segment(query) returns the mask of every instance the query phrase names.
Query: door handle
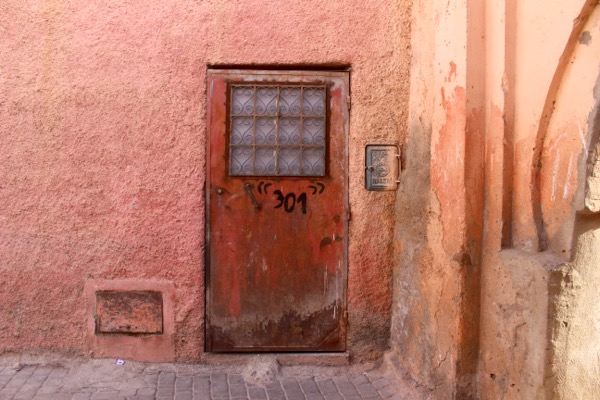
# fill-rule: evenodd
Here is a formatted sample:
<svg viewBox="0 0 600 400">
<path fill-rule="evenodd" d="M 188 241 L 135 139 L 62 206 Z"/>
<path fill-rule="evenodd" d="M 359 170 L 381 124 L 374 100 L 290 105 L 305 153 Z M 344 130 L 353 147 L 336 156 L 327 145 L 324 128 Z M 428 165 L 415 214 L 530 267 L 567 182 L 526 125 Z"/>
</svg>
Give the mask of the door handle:
<svg viewBox="0 0 600 400">
<path fill-rule="evenodd" d="M 254 185 L 249 183 L 245 183 L 244 186 L 245 191 L 247 192 L 250 197 L 252 202 L 254 206 L 257 210 L 261 210 L 262 206 L 258 202 L 253 193 Z"/>
</svg>

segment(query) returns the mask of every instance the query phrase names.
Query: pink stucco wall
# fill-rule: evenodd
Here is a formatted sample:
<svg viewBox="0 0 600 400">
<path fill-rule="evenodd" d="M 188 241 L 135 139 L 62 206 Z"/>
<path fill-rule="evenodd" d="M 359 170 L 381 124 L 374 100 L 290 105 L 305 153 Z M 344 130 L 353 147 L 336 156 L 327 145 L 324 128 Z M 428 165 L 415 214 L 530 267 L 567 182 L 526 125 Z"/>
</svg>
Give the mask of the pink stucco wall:
<svg viewBox="0 0 600 400">
<path fill-rule="evenodd" d="M 548 364 L 549 271 L 569 259 L 576 211 L 581 201 L 586 157 L 598 95 L 591 91 L 598 77 L 597 4 L 592 0 L 539 2 L 506 0 L 333 2 L 191 1 L 150 4 L 132 0 L 113 5 L 101 2 L 33 1 L 26 3 L 10 0 L 0 5 L 0 352 L 46 349 L 115 357 L 122 348 L 131 359 L 202 361 L 204 334 L 204 198 L 207 68 L 343 69 L 350 71 L 349 203 L 351 208 L 348 279 L 349 351 L 356 359 L 377 358 L 387 347 L 398 370 L 439 398 L 489 398 L 542 395 Z M 166 297 L 164 338 L 153 342 L 97 339 L 93 330 L 94 289 L 160 290 Z M 368 143 L 400 143 L 403 167 L 399 192 L 376 193 L 364 191 L 364 146 Z M 555 328 L 564 340 L 572 333 Z M 573 373 L 564 368 L 557 377 Z"/>
<path fill-rule="evenodd" d="M 130 288 L 172 286 L 172 342 L 155 351 L 165 359 L 200 360 L 203 352 L 204 278 L 204 207 L 206 74 L 207 66 L 259 66 L 283 68 L 348 68 L 351 72 L 352 103 L 349 152 L 351 221 L 349 256 L 349 349 L 356 358 L 377 358 L 386 347 L 389 338 L 392 256 L 391 236 L 394 193 L 366 193 L 363 187 L 364 143 L 401 142 L 405 134 L 408 64 L 408 5 L 403 2 L 260 1 L 166 2 L 151 3 L 132 0 L 123 2 L 7 1 L 0 4 L 0 299 L 0 342 L 2 350 L 49 349 L 103 355 L 89 341 L 90 301 L 83 287 L 115 280 Z"/>
</svg>

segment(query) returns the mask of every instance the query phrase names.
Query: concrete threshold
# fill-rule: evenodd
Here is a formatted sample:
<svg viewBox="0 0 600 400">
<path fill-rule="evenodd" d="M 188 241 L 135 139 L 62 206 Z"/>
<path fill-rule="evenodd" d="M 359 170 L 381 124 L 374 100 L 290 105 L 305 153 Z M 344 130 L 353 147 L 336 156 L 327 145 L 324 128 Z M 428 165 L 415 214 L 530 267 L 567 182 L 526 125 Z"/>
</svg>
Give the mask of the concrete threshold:
<svg viewBox="0 0 600 400">
<path fill-rule="evenodd" d="M 229 365 L 234 365 L 245 364 L 258 360 L 256 359 L 277 361 L 282 366 L 311 366 L 334 367 L 350 366 L 350 356 L 349 352 L 328 352 L 326 353 L 204 353 L 201 362 L 206 364 Z"/>
</svg>

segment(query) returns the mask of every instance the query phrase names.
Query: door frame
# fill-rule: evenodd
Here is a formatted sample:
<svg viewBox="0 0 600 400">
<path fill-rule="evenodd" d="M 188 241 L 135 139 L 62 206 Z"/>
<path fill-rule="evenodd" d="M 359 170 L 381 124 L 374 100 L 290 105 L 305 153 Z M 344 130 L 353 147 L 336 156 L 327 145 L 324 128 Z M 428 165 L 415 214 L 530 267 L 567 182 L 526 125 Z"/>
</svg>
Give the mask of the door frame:
<svg viewBox="0 0 600 400">
<path fill-rule="evenodd" d="M 341 133 L 343 137 L 343 196 L 343 236 L 342 265 L 340 277 L 342 295 L 339 297 L 342 303 L 341 322 L 343 341 L 343 348 L 335 350 L 344 352 L 347 348 L 348 316 L 348 283 L 349 261 L 348 253 L 350 208 L 349 199 L 349 156 L 350 98 L 350 71 L 285 70 L 235 69 L 229 69 L 209 68 L 207 72 L 207 123 L 206 146 L 205 223 L 205 251 L 204 292 L 205 296 L 204 345 L 206 353 L 214 351 L 209 345 L 209 334 L 211 302 L 210 292 L 211 288 L 211 220 L 210 216 L 211 204 L 210 196 L 211 172 L 212 125 L 223 121 L 213 121 L 213 80 L 215 76 L 225 76 L 232 81 L 252 82 L 252 75 L 261 76 L 273 76 L 272 82 L 291 83 L 320 78 L 324 80 L 339 79 L 343 80 L 341 100 L 341 113 L 338 117 L 343 119 L 343 128 Z M 316 351 L 295 349 L 289 350 L 261 350 L 248 352 L 279 352 Z M 327 171 L 332 160 L 328 143 L 327 146 L 326 155 Z M 229 98 L 224 100 L 228 104 Z M 270 177 L 261 177 L 268 180 Z"/>
</svg>

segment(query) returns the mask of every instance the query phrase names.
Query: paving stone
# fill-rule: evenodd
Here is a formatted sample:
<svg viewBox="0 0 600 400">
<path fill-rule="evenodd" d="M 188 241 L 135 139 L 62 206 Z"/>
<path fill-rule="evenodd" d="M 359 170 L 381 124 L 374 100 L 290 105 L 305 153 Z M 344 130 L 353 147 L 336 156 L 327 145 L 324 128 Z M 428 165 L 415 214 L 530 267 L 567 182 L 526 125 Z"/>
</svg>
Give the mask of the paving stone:
<svg viewBox="0 0 600 400">
<path fill-rule="evenodd" d="M 53 368 L 54 367 L 48 366 L 38 366 L 35 371 L 34 370 L 33 376 L 37 376 L 42 375 L 46 376 L 50 374 L 52 372 Z"/>
<path fill-rule="evenodd" d="M 37 394 L 55 394 L 59 392 L 60 388 L 60 386 L 51 384 L 44 384 L 43 386 L 39 388 Z"/>
<path fill-rule="evenodd" d="M 230 384 L 229 386 L 229 390 L 231 397 L 240 397 L 244 396 L 245 397 L 247 396 L 247 392 L 245 384 Z"/>
<path fill-rule="evenodd" d="M 154 396 L 156 393 L 156 388 L 151 387 L 147 387 L 145 388 L 141 388 L 137 390 L 136 395 L 137 396 Z"/>
<path fill-rule="evenodd" d="M 391 385 L 389 385 L 379 390 L 379 394 L 383 396 L 384 398 L 388 398 L 398 394 L 396 388 Z"/>
<path fill-rule="evenodd" d="M 364 383 L 368 383 L 370 382 L 366 374 L 362 374 L 351 379 L 351 380 L 354 385 L 358 385 Z"/>
<path fill-rule="evenodd" d="M 317 393 L 308 393 L 305 395 L 306 400 L 323 400 L 325 399 L 321 394 Z"/>
<path fill-rule="evenodd" d="M 358 393 L 356 389 L 352 383 L 351 383 L 347 377 L 337 377 L 333 379 L 335 383 L 338 388 L 339 392 L 346 398 L 350 396 L 354 396 L 358 395 Z"/>
<path fill-rule="evenodd" d="M 373 382 L 380 379 L 384 377 L 385 376 L 380 373 L 382 372 L 376 371 L 370 371 L 366 373 L 366 375 L 369 379 L 372 383 Z"/>
<path fill-rule="evenodd" d="M 174 399 L 177 400 L 193 400 L 193 394 L 191 390 L 184 390 L 180 391 L 176 391 L 175 394 Z"/>
<path fill-rule="evenodd" d="M 412 400 L 409 397 L 403 396 L 400 394 L 396 394 L 391 396 L 386 400 Z"/>
<path fill-rule="evenodd" d="M 73 394 L 72 399 L 73 400 L 87 400 L 91 398 L 92 394 L 92 393 L 87 392 L 89 393 L 77 393 Z"/>
<path fill-rule="evenodd" d="M 228 376 L 228 380 L 229 384 L 245 384 L 245 381 L 242 375 L 236 374 L 229 374 Z"/>
<path fill-rule="evenodd" d="M 251 400 L 260 400 L 267 399 L 267 395 L 265 389 L 264 389 L 260 387 L 249 387 L 247 388 L 249 397 Z"/>
<path fill-rule="evenodd" d="M 319 382 L 317 382 L 317 384 L 321 393 L 324 394 L 338 393 L 338 389 L 334 383 L 331 379 L 327 379 Z"/>
<path fill-rule="evenodd" d="M 36 368 L 36 366 L 26 366 L 24 367 L 18 371 L 17 371 L 16 375 L 22 377 L 30 377 L 35 372 Z"/>
<path fill-rule="evenodd" d="M 210 382 L 207 376 L 202 376 L 200 377 L 194 377 L 193 382 L 193 392 L 195 398 L 201 398 L 208 399 L 210 395 Z"/>
<path fill-rule="evenodd" d="M 275 382 L 273 383 L 267 384 L 265 388 L 267 393 L 267 396 L 269 400 L 286 400 L 286 398 L 283 390 L 279 382 Z"/>
<path fill-rule="evenodd" d="M 28 378 L 27 382 L 30 384 L 36 384 L 40 385 L 45 382 L 48 378 L 48 374 L 41 374 L 39 375 L 34 375 L 29 378 Z"/>
<path fill-rule="evenodd" d="M 119 394 L 118 395 L 122 397 L 128 397 L 133 396 L 137 394 L 137 389 L 133 388 L 129 389 L 119 390 Z"/>
<path fill-rule="evenodd" d="M 65 369 L 59 368 L 55 369 L 53 369 L 49 376 L 53 378 L 60 379 L 64 378 L 67 374 L 69 372 Z"/>
<path fill-rule="evenodd" d="M 210 377 L 205 375 L 200 375 L 202 376 L 194 376 L 193 379 L 193 389 L 195 390 L 199 389 L 210 388 Z"/>
<path fill-rule="evenodd" d="M 171 372 L 163 372 L 159 374 L 158 379 L 158 383 L 159 387 L 162 386 L 174 386 L 176 378 L 176 377 L 175 373 Z"/>
<path fill-rule="evenodd" d="M 384 387 L 389 386 L 392 381 L 390 378 L 382 378 L 371 383 L 378 390 Z"/>
<path fill-rule="evenodd" d="M 305 379 L 300 381 L 299 383 L 302 389 L 305 394 L 320 393 L 318 386 L 314 380 L 314 378 L 309 378 L 311 379 Z"/>
<path fill-rule="evenodd" d="M 36 382 L 30 382 L 28 379 L 23 386 L 21 386 L 20 392 L 37 392 L 37 391 L 41 386 L 41 384 Z"/>
<path fill-rule="evenodd" d="M 210 393 L 212 397 L 219 398 L 229 397 L 229 392 L 230 391 L 221 389 L 217 390 L 211 389 L 211 391 Z"/>
<path fill-rule="evenodd" d="M 296 379 L 294 378 L 281 378 L 280 381 L 281 386 L 287 391 L 288 390 L 292 390 L 296 389 L 297 390 L 301 390 L 300 385 Z"/>
<path fill-rule="evenodd" d="M 178 376 L 175 382 L 175 386 L 176 390 L 183 389 L 191 389 L 193 386 L 193 378 L 190 376 Z"/>
<path fill-rule="evenodd" d="M 146 383 L 148 384 L 155 385 L 158 383 L 158 379 L 159 375 L 158 373 L 146 373 L 143 378 Z"/>
<path fill-rule="evenodd" d="M 371 383 L 367 381 L 369 383 L 366 383 L 360 384 L 356 387 L 359 393 L 364 397 L 369 397 L 378 396 L 378 394 L 376 390 L 372 385 Z"/>
<path fill-rule="evenodd" d="M 332 393 L 326 394 L 324 396 L 326 400 L 344 400 L 344 399 L 341 394 L 340 395 L 337 391 L 336 393 Z"/>
<path fill-rule="evenodd" d="M 6 366 L 0 373 L 0 375 L 13 376 L 18 372 L 13 368 Z"/>
<path fill-rule="evenodd" d="M 73 394 L 71 393 L 61 392 L 63 393 L 57 393 L 53 395 L 52 400 L 72 400 L 73 396 Z"/>
<path fill-rule="evenodd" d="M 170 387 L 164 388 L 165 387 L 161 388 L 160 385 L 156 393 L 157 398 L 158 397 L 173 397 L 175 392 L 173 388 Z"/>
<path fill-rule="evenodd" d="M 288 400 L 305 400 L 306 398 L 304 394 L 300 391 L 287 391 L 286 390 L 285 395 Z"/>
<path fill-rule="evenodd" d="M 282 386 L 280 381 L 274 381 L 276 382 L 272 382 L 265 385 L 265 389 L 270 390 L 282 390 Z"/>
<path fill-rule="evenodd" d="M 19 387 L 9 388 L 8 387 L 1 390 L 0 391 L 0 399 L 6 399 L 11 398 L 17 394 L 19 390 Z"/>
<path fill-rule="evenodd" d="M 36 393 L 35 392 L 27 393 L 20 392 L 12 398 L 14 399 L 12 400 L 30 400 L 34 397 Z"/>
<path fill-rule="evenodd" d="M 342 397 L 346 400 L 364 400 L 363 397 L 358 394 L 347 394 Z"/>
<path fill-rule="evenodd" d="M 97 392 L 92 394 L 90 398 L 92 400 L 115 400 L 120 398 L 119 393 L 118 391 L 103 391 L 101 392 Z"/>
<path fill-rule="evenodd" d="M 225 377 L 225 380 L 221 379 L 214 379 L 211 375 L 210 384 L 212 393 L 217 392 L 228 392 L 229 390 L 229 386 Z"/>
<path fill-rule="evenodd" d="M 15 388 L 19 388 L 23 386 L 27 381 L 27 377 L 15 377 L 9 381 L 5 386 L 5 388 L 9 388 L 11 389 Z"/>
<path fill-rule="evenodd" d="M 53 395 L 51 394 L 36 394 L 36 396 L 31 400 L 52 400 Z"/>
<path fill-rule="evenodd" d="M 215 373 L 211 373 L 210 376 L 211 383 L 214 384 L 219 383 L 219 384 L 223 383 L 223 384 L 227 385 L 227 373 L 217 372 Z"/>
</svg>

